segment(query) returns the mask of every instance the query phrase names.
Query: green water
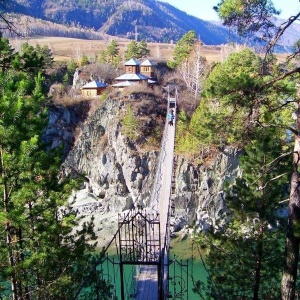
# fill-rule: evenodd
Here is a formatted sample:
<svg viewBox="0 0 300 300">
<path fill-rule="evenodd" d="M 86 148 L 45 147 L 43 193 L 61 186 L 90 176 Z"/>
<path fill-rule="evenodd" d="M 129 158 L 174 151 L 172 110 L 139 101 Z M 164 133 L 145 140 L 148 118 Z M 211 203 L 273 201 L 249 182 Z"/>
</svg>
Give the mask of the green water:
<svg viewBox="0 0 300 300">
<path fill-rule="evenodd" d="M 172 297 L 180 295 L 181 292 L 184 291 L 182 299 L 191 299 L 193 300 L 200 299 L 200 296 L 193 291 L 194 285 L 197 281 L 202 281 L 206 286 L 207 280 L 207 273 L 201 260 L 189 259 L 187 260 L 178 261 L 182 263 L 182 267 L 176 262 L 172 262 L 169 267 L 169 277 L 172 277 L 169 281 L 169 291 Z M 174 280 L 173 277 L 177 278 L 177 280 Z M 174 269 L 174 265 L 178 265 L 175 267 Z M 172 258 L 172 255 L 169 257 Z"/>
<path fill-rule="evenodd" d="M 193 292 L 193 282 L 199 280 L 206 283 L 207 274 L 201 260 L 181 260 L 176 257 L 176 260 L 172 254 L 170 256 L 169 277 L 169 292 L 172 298 L 177 297 L 176 299 L 188 299 L 192 300 L 200 299 L 200 296 Z M 113 285 L 114 295 L 115 299 L 121 299 L 121 284 L 120 267 L 116 256 L 110 256 L 108 260 L 103 263 L 101 267 L 97 268 L 101 271 L 104 280 Z M 139 266 L 133 265 L 124 265 L 123 275 L 124 273 L 124 293 L 125 299 L 134 299 L 129 296 L 135 293 L 134 279 L 133 281 L 132 279 L 138 271 Z"/>
<path fill-rule="evenodd" d="M 187 300 L 202 299 L 199 295 L 193 292 L 194 285 L 197 281 L 201 281 L 206 287 L 207 279 L 207 273 L 200 258 L 199 252 L 193 250 L 194 246 L 189 239 L 183 241 L 174 239 L 171 244 L 171 251 L 169 259 L 169 293 L 172 298 Z M 101 278 L 113 286 L 113 299 L 121 300 L 121 275 L 119 261 L 117 256 L 111 250 L 109 255 L 102 265 L 96 269 L 101 270 Z M 124 291 L 124 299 L 134 299 L 130 296 L 136 292 L 133 279 L 138 272 L 140 266 L 132 265 L 123 265 Z M 203 297 L 204 292 L 202 290 L 201 294 Z"/>
</svg>

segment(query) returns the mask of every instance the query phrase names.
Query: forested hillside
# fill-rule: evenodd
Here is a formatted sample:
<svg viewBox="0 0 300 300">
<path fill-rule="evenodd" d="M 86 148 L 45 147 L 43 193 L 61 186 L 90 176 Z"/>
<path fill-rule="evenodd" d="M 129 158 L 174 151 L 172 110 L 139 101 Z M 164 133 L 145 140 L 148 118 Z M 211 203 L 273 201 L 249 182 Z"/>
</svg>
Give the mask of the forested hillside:
<svg viewBox="0 0 300 300">
<path fill-rule="evenodd" d="M 90 39 L 102 39 L 105 35 L 114 36 L 120 38 L 144 40 L 148 42 L 175 42 L 179 40 L 182 35 L 191 30 L 195 31 L 197 36 L 207 45 L 218 45 L 232 42 L 245 43 L 245 42 L 253 44 L 253 37 L 248 40 L 243 39 L 232 31 L 230 31 L 217 22 L 210 22 L 199 19 L 179 10 L 167 3 L 154 0 L 143 0 L 133 1 L 129 0 L 99 1 L 81 1 L 77 0 L 61 1 L 39 0 L 26 1 L 20 0 L 12 0 L 14 1 L 5 3 L 4 11 L 10 13 L 9 17 L 15 26 L 16 31 L 27 37 L 42 36 L 57 36 Z M 300 31 L 300 24 L 294 24 L 286 30 L 286 35 L 280 39 L 281 45 L 277 50 L 284 51 L 290 51 L 292 45 L 297 41 L 297 35 Z M 29 18 L 24 22 L 24 16 Z"/>
<path fill-rule="evenodd" d="M 153 0 L 126 1 L 122 0 L 106 1 L 81 1 L 75 0 L 63 1 L 35 0 L 29 1 L 17 0 L 13 0 L 5 10 L 12 13 L 25 15 L 54 23 L 62 24 L 74 27 L 88 29 L 90 34 L 89 39 L 98 37 L 93 32 L 131 39 L 133 39 L 137 36 L 139 40 L 162 42 L 178 41 L 182 35 L 190 30 L 195 30 L 198 37 L 207 45 L 215 45 L 240 40 L 234 35 L 229 35 L 229 31 L 223 27 L 199 19 L 189 15 L 177 9 L 166 3 Z M 28 22 L 26 26 L 33 32 L 34 25 Z M 48 30 L 48 35 L 53 35 L 54 33 Z M 57 31 L 56 34 L 63 34 Z M 19 22 L 14 22 L 17 26 Z"/>
</svg>

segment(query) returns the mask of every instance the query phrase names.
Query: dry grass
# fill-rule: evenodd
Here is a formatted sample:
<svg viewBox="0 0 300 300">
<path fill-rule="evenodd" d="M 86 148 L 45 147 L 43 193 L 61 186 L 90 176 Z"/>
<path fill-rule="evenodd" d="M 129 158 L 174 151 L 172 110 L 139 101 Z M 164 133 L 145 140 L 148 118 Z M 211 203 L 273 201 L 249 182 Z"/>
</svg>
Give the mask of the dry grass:
<svg viewBox="0 0 300 300">
<path fill-rule="evenodd" d="M 41 38 L 19 39 L 11 39 L 10 42 L 13 47 L 17 50 L 19 50 L 22 43 L 26 42 L 34 46 L 38 44 L 41 46 L 48 46 L 52 51 L 55 61 L 68 61 L 73 59 L 76 60 L 80 54 L 84 54 L 90 57 L 94 57 L 99 54 L 99 50 L 104 50 L 110 44 L 111 40 L 87 40 L 71 38 L 57 37 L 39 37 Z M 150 50 L 150 58 L 159 61 L 166 61 L 172 59 L 174 44 L 158 43 L 147 43 L 148 47 Z M 220 46 L 203 46 L 202 48 L 202 55 L 210 62 L 220 60 Z M 117 38 L 111 37 L 111 39 L 116 39 L 119 45 L 120 53 L 122 57 L 130 41 L 118 40 Z"/>
<path fill-rule="evenodd" d="M 127 98 L 135 94 L 141 94 L 145 95 L 145 94 L 149 96 L 162 98 L 163 97 L 161 89 L 159 87 L 155 86 L 152 88 L 145 83 L 141 83 L 143 84 L 138 84 L 130 86 L 124 89 L 120 94 L 121 97 L 123 98 Z"/>
<path fill-rule="evenodd" d="M 90 58 L 94 58 L 99 55 L 100 50 L 104 50 L 110 44 L 112 39 L 117 40 L 122 58 L 130 40 L 120 39 L 116 37 L 107 36 L 105 40 L 89 40 L 60 37 L 44 37 L 25 39 L 18 38 L 10 39 L 11 45 L 18 51 L 25 41 L 34 46 L 38 44 L 42 46 L 48 46 L 52 51 L 55 61 L 69 61 L 73 59 L 76 60 L 83 55 L 85 55 Z M 167 61 L 172 59 L 175 44 L 159 43 L 147 43 L 148 47 L 150 50 L 150 54 L 149 58 L 158 61 Z M 209 63 L 222 61 L 223 50 L 226 45 L 215 46 L 203 45 L 201 49 L 201 55 L 206 58 Z M 280 61 L 286 58 L 287 54 L 279 54 L 278 57 Z"/>
<path fill-rule="evenodd" d="M 67 107 L 79 104 L 83 102 L 89 101 L 92 99 L 81 97 L 83 96 L 76 97 L 70 96 L 66 93 L 61 96 L 56 96 L 52 98 L 52 103 L 50 104 L 53 104 L 57 106 L 60 106 Z"/>
</svg>

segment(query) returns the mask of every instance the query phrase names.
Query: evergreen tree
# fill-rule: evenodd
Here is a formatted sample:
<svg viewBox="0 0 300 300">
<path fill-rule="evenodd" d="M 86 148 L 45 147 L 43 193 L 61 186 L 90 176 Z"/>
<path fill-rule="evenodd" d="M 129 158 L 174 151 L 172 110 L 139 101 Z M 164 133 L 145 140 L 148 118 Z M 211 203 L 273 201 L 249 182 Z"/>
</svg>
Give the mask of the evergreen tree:
<svg viewBox="0 0 300 300">
<path fill-rule="evenodd" d="M 258 129 L 256 133 L 257 139 L 245 148 L 245 152 L 240 158 L 240 164 L 243 174 L 241 178 L 236 179 L 235 183 L 226 189 L 226 211 L 219 223 L 225 225 L 212 229 L 209 253 L 206 260 L 209 267 L 209 298 L 234 300 L 235 299 L 280 299 L 280 273 L 283 261 L 283 242 L 285 229 L 284 222 L 280 209 L 284 206 L 280 204 L 288 194 L 288 156 L 281 157 L 285 144 L 275 128 Z"/>
<path fill-rule="evenodd" d="M 128 59 L 134 58 L 138 59 L 147 57 L 149 55 L 150 51 L 150 50 L 148 47 L 146 42 L 144 41 L 137 42 L 135 41 L 131 41 L 128 45 L 128 46 L 125 52 L 125 60 L 130 60 Z"/>
<path fill-rule="evenodd" d="M 3 234 L 0 246 L 0 278 L 1 282 L 0 291 L 1 299 L 9 297 L 14 300 L 25 299 L 71 299 L 78 289 L 83 277 L 89 273 L 91 264 L 94 259 L 92 255 L 95 245 L 92 241 L 94 239 L 93 222 L 83 223 L 78 228 L 78 219 L 75 212 L 67 201 L 72 190 L 78 186 L 76 181 L 59 176 L 59 168 L 61 163 L 60 154 L 56 151 L 46 151 L 46 146 L 41 139 L 42 132 L 47 121 L 47 111 L 44 104 L 45 98 L 45 92 L 43 88 L 43 78 L 38 72 L 38 68 L 44 69 L 41 60 L 37 67 L 33 63 L 37 57 L 36 52 L 32 61 L 25 50 L 26 55 L 16 54 L 15 62 L 19 60 L 21 64 L 21 71 L 12 69 L 4 73 L 0 73 L 0 193 L 1 197 L 0 210 L 0 229 Z M 25 74 L 24 70 L 32 71 Z M 27 60 L 31 61 L 30 65 Z"/>
<path fill-rule="evenodd" d="M 110 44 L 107 48 L 107 49 L 106 53 L 109 58 L 108 61 L 104 61 L 107 63 L 109 63 L 115 66 L 117 66 L 119 63 L 121 59 L 119 53 L 119 47 L 118 43 L 114 40 L 112 40 Z"/>
<path fill-rule="evenodd" d="M 150 53 L 150 49 L 148 49 L 147 43 L 145 41 L 141 41 L 137 43 L 137 50 L 138 54 L 137 57 L 138 59 L 142 58 L 146 58 Z"/>
<path fill-rule="evenodd" d="M 252 0 L 248 1 L 236 0 L 222 0 L 216 8 L 224 24 L 232 26 L 242 35 L 261 36 L 266 46 L 265 49 L 264 59 L 260 68 L 267 74 L 273 67 L 269 58 L 271 53 L 275 51 L 278 41 L 300 16 L 300 12 L 297 12 L 283 23 L 276 27 L 273 15 L 278 13 L 271 0 Z M 299 115 L 300 105 L 299 96 L 295 95 L 289 99 L 294 99 L 297 106 L 297 119 L 294 126 L 292 126 L 291 131 L 295 140 L 294 146 L 289 207 L 289 212 L 286 241 L 285 262 L 283 271 L 281 291 L 282 293 L 282 300 L 291 300 L 295 299 L 295 292 L 297 277 L 297 272 L 299 257 L 300 240 L 299 236 L 300 218 L 300 188 L 298 184 L 300 180 L 299 169 L 300 163 L 299 159 L 300 149 L 300 113 Z M 298 66 L 291 63 L 290 57 L 298 57 L 300 52 L 298 42 L 292 53 L 282 65 L 283 67 L 277 69 L 277 73 L 267 80 L 263 90 L 272 88 L 274 92 L 283 79 L 288 79 L 291 83 L 295 78 L 299 78 L 300 70 Z M 277 106 L 276 112 L 284 106 Z M 278 98 L 282 99 L 279 94 Z"/>
<path fill-rule="evenodd" d="M 60 76 L 60 78 L 54 81 L 62 81 L 64 85 L 68 85 L 72 84 L 73 77 L 76 70 L 77 67 L 78 69 L 78 65 L 77 65 L 74 60 L 70 60 L 67 64 L 67 68 L 66 69 L 64 65 L 63 67 Z M 52 81 L 53 83 L 53 80 Z"/>
<path fill-rule="evenodd" d="M 99 53 L 99 59 L 98 57 L 99 62 L 103 64 L 103 63 L 107 63 L 108 59 L 107 57 L 108 55 L 106 50 L 101 50 Z"/>
<path fill-rule="evenodd" d="M 129 105 L 126 110 L 126 112 L 122 120 L 122 125 L 124 129 L 124 134 L 128 136 L 129 138 L 134 139 L 138 136 L 138 129 L 140 126 L 140 122 L 138 118 L 134 115 L 134 112 L 131 106 Z"/>
<path fill-rule="evenodd" d="M 110 44 L 108 46 L 106 50 L 101 50 L 99 53 L 99 59 L 98 59 L 101 64 L 109 64 L 115 66 L 115 67 L 120 63 L 121 59 L 119 52 L 119 47 L 118 43 L 114 40 L 112 40 Z"/>
<path fill-rule="evenodd" d="M 248 49 L 231 54 L 225 62 L 216 66 L 213 70 L 204 84 L 203 99 L 199 106 L 191 118 L 190 131 L 201 141 L 203 145 L 212 145 L 217 146 L 246 144 L 252 137 L 252 133 L 256 126 L 261 123 L 269 123 L 270 118 L 275 122 L 271 125 L 280 128 L 286 128 L 291 125 L 293 121 L 290 117 L 293 107 L 287 105 L 282 107 L 281 111 L 274 111 L 273 108 L 279 106 L 283 100 L 294 96 L 295 87 L 293 82 L 285 79 L 270 86 L 266 85 L 266 81 L 270 80 L 271 76 L 276 76 L 278 68 L 276 59 L 272 57 L 269 62 L 273 65 L 268 69 L 269 74 L 265 75 L 261 73 L 261 59 Z M 272 118 L 275 114 L 278 118 Z"/>
<path fill-rule="evenodd" d="M 80 59 L 79 64 L 81 66 L 85 66 L 89 64 L 90 62 L 89 61 L 89 57 L 88 59 L 87 55 L 84 54 Z"/>
<path fill-rule="evenodd" d="M 44 73 L 46 68 L 52 66 L 53 60 L 51 52 L 46 46 L 42 48 L 38 45 L 34 47 L 30 45 L 26 42 L 27 43 L 23 43 L 20 52 L 15 53 L 12 63 L 13 68 L 17 71 L 25 72 L 29 74 L 33 77 L 37 75 L 40 71 Z"/>
<path fill-rule="evenodd" d="M 131 41 L 128 45 L 127 49 L 125 50 L 125 54 L 124 56 L 125 60 L 128 60 L 132 58 L 138 58 L 139 55 L 138 44 L 136 41 Z"/>
<path fill-rule="evenodd" d="M 176 149 L 176 153 L 180 153 L 184 154 L 188 153 L 190 155 L 194 155 L 196 152 L 198 157 L 200 144 L 198 139 L 196 139 L 194 134 L 189 130 L 189 120 L 187 116 L 184 111 L 180 111 L 177 118 L 176 127 L 176 144 L 175 142 Z"/>
<path fill-rule="evenodd" d="M 0 36 L 0 64 L 1 72 L 5 72 L 7 70 L 11 67 L 11 63 L 14 57 L 14 51 L 10 44 L 9 45 L 9 40 L 6 38 L 2 37 L 1 33 Z"/>
<path fill-rule="evenodd" d="M 67 65 L 67 69 L 69 73 L 69 75 L 73 76 L 74 73 L 78 67 L 77 63 L 73 60 L 73 59 L 69 61 Z"/>
<path fill-rule="evenodd" d="M 49 68 L 51 68 L 53 66 L 53 62 L 54 60 L 52 55 L 52 51 L 46 46 L 44 45 L 42 48 L 38 43 L 35 48 L 35 51 L 39 54 L 42 59 L 43 57 L 44 67 Z"/>
<path fill-rule="evenodd" d="M 214 8 L 218 13 L 220 18 L 223 20 L 223 25 L 234 27 L 236 28 L 238 33 L 242 36 L 249 36 L 250 34 L 253 39 L 253 33 L 256 33 L 260 31 L 264 33 L 264 39 L 271 36 L 272 29 L 275 29 L 275 26 L 273 16 L 279 14 L 279 11 L 275 9 L 273 2 L 269 0 L 255 0 L 249 1 L 245 4 L 244 0 L 223 0 Z"/>
<path fill-rule="evenodd" d="M 114 40 L 112 40 L 110 44 L 107 48 L 107 53 L 110 57 L 111 61 L 119 54 L 119 48 L 118 43 Z"/>
<path fill-rule="evenodd" d="M 167 63 L 170 68 L 175 68 L 179 65 L 186 59 L 187 59 L 189 55 L 193 48 L 193 46 L 196 40 L 196 34 L 194 30 L 187 32 L 176 44 L 174 50 L 173 57 L 173 61 L 170 61 Z"/>
</svg>

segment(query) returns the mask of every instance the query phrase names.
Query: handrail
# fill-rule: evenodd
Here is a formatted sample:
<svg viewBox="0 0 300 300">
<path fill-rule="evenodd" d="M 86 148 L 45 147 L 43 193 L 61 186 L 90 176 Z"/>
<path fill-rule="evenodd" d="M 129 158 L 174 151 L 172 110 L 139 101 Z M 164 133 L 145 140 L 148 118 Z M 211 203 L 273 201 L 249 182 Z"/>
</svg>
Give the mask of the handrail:
<svg viewBox="0 0 300 300">
<path fill-rule="evenodd" d="M 166 227 L 164 239 L 164 245 L 162 249 L 162 257 L 163 259 L 166 255 L 167 261 L 168 262 L 163 261 L 162 266 L 162 278 L 166 278 L 166 279 L 163 285 L 163 295 L 164 299 L 168 299 L 168 280 L 169 274 L 164 274 L 166 267 L 166 269 L 168 273 L 168 268 L 169 260 L 170 240 L 170 218 L 171 214 L 170 212 L 171 204 L 172 186 L 172 182 L 171 184 L 169 194 L 169 199 L 167 215 L 167 221 L 165 225 Z M 176 89 L 175 106 L 171 108 L 174 110 L 174 114 L 176 115 L 177 103 L 178 94 Z M 175 139 L 176 127 L 176 122 L 174 122 L 174 137 Z M 168 99 L 168 112 L 170 108 L 170 96 Z M 171 174 L 173 174 L 174 162 L 171 167 Z"/>
<path fill-rule="evenodd" d="M 168 98 L 168 109 L 167 109 L 165 125 L 162 139 L 161 143 L 161 147 L 156 167 L 157 169 L 155 176 L 152 195 L 151 196 L 149 205 L 151 210 L 153 210 L 159 215 L 159 197 L 162 190 L 162 186 L 161 182 L 163 178 L 163 162 L 167 156 L 167 152 L 168 132 L 169 127 L 167 117 L 167 115 L 170 109 L 170 95 Z M 161 280 L 163 280 L 161 287 L 162 288 L 161 292 L 164 299 L 168 298 L 167 297 L 168 291 L 168 265 L 170 245 L 170 228 L 171 206 L 172 184 L 171 182 L 170 189 L 168 192 L 168 202 L 166 224 L 162 224 L 165 228 L 163 240 L 161 240 L 163 244 L 160 246 L 161 252 L 160 259 L 160 267 L 161 265 L 160 276 Z M 93 266 L 92 270 L 104 261 L 105 254 L 112 243 L 116 239 L 118 234 L 120 233 L 121 227 L 119 227 L 110 241 L 103 249 L 99 257 Z M 79 289 L 76 294 L 73 300 L 76 300 L 89 278 L 92 271 L 83 279 Z M 174 106 L 175 107 L 171 106 L 174 111 L 175 116 L 177 107 L 176 105 L 178 95 L 176 94 Z M 174 165 L 172 157 L 172 163 L 170 173 L 172 176 Z M 174 122 L 174 136 L 175 138 L 176 126 L 176 122 Z M 130 209 L 127 213 L 125 218 L 129 217 Z"/>
<path fill-rule="evenodd" d="M 120 226 L 110 241 L 106 246 L 107 247 L 103 247 L 99 257 L 96 261 L 92 267 L 90 272 L 87 276 L 83 278 L 82 282 L 78 290 L 73 299 L 74 300 L 76 300 L 83 288 L 89 279 L 90 275 L 93 271 L 95 267 L 102 263 L 105 259 L 105 254 L 112 243 L 116 238 L 116 237 L 119 233 L 120 229 Z M 130 212 L 130 210 L 129 210 L 126 216 L 128 216 Z"/>
<path fill-rule="evenodd" d="M 162 172 L 161 168 L 164 156 L 166 155 L 166 150 L 165 150 L 167 131 L 168 126 L 167 117 L 167 113 L 166 115 L 166 119 L 165 124 L 162 141 L 161 140 L 161 145 L 159 157 L 157 164 L 157 165 L 154 183 L 153 192 L 151 196 L 150 207 L 158 213 L 159 213 L 156 208 L 155 210 L 154 207 L 157 204 L 158 200 L 159 193 L 161 186 L 157 187 L 159 175 L 160 177 L 162 173 Z"/>
</svg>

